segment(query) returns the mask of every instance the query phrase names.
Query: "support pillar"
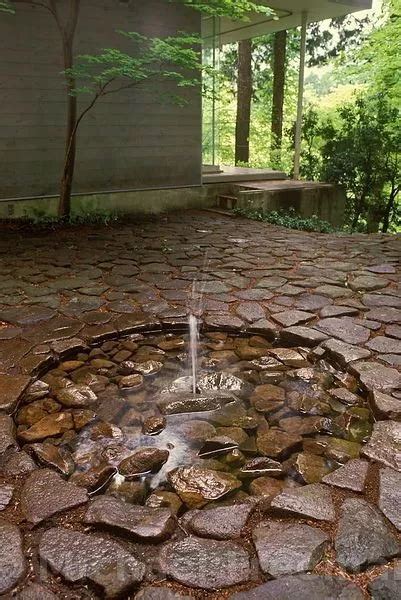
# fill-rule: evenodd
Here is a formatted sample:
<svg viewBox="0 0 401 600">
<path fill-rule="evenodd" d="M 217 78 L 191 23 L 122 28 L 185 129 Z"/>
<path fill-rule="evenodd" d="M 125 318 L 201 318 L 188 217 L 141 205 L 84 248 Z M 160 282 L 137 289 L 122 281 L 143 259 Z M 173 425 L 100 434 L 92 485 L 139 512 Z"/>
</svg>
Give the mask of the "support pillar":
<svg viewBox="0 0 401 600">
<path fill-rule="evenodd" d="M 301 41 L 300 58 L 299 77 L 298 96 L 295 141 L 294 168 L 294 179 L 298 180 L 300 176 L 300 158 L 301 152 L 302 132 L 303 110 L 304 85 L 305 75 L 306 38 L 307 30 L 307 20 L 308 16 L 307 11 L 303 11 L 302 16 Z"/>
</svg>

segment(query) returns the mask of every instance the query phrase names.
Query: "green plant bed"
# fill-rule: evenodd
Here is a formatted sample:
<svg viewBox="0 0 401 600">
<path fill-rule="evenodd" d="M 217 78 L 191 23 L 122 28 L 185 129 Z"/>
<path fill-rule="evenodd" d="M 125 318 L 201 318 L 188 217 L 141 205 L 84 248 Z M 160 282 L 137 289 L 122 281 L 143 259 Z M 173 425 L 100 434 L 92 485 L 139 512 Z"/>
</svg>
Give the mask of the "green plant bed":
<svg viewBox="0 0 401 600">
<path fill-rule="evenodd" d="M 265 213 L 259 210 L 243 208 L 235 208 L 233 213 L 247 218 L 272 224 L 292 229 L 314 232 L 327 233 L 331 233 L 339 231 L 328 222 L 320 219 L 315 214 L 311 217 L 302 217 L 292 208 L 290 208 L 286 211 L 273 211 Z"/>
</svg>

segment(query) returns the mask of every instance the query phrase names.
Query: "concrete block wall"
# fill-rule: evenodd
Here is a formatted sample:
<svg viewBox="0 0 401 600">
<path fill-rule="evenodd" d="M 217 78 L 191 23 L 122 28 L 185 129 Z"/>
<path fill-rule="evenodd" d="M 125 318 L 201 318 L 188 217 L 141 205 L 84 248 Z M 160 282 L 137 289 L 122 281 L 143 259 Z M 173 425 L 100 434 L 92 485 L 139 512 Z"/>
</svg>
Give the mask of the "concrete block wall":
<svg viewBox="0 0 401 600">
<path fill-rule="evenodd" d="M 21 4 L 14 15 L 0 15 L 0 199 L 51 195 L 57 193 L 63 159 L 66 105 L 62 68 L 61 43 L 55 22 L 44 9 Z M 187 104 L 183 108 L 160 100 L 161 93 L 171 89 L 171 84 L 164 83 L 156 90 L 131 89 L 108 97 L 101 101 L 83 122 L 79 135 L 76 175 L 73 192 L 78 193 L 165 187 L 196 186 L 201 184 L 201 90 L 194 88 L 186 91 Z M 178 31 L 200 32 L 200 15 L 180 5 L 162 0 L 81 0 L 81 10 L 75 45 L 75 54 L 91 53 L 106 47 L 130 48 L 130 43 L 117 33 L 118 29 L 160 37 L 174 34 Z M 81 97 L 80 106 L 86 106 L 89 97 Z"/>
</svg>

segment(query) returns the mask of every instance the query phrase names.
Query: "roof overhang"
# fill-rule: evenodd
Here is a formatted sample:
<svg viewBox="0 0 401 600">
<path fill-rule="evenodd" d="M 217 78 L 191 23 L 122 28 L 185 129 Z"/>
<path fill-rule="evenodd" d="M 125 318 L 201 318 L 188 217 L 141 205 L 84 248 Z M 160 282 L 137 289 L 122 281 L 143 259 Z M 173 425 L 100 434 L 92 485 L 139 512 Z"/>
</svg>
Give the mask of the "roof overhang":
<svg viewBox="0 0 401 600">
<path fill-rule="evenodd" d="M 371 9 L 373 0 L 264 0 L 265 4 L 275 10 L 277 19 L 259 14 L 252 13 L 247 21 L 234 21 L 224 18 L 220 19 L 220 43 L 225 44 L 256 37 L 280 30 L 299 27 L 302 22 L 302 15 L 306 10 L 308 17 L 308 23 L 316 22 L 331 18 L 343 16 L 357 11 Z M 213 37 L 212 19 L 206 18 L 203 23 L 203 38 Z"/>
</svg>

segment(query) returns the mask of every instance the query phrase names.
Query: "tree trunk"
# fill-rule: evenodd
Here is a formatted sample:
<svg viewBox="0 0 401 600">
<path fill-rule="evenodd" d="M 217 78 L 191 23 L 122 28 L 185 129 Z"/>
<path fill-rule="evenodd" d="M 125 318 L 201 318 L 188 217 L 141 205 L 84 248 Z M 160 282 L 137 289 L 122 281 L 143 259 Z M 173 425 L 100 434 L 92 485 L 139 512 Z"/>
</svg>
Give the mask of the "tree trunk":
<svg viewBox="0 0 401 600">
<path fill-rule="evenodd" d="M 76 136 L 78 119 L 77 108 L 77 98 L 74 94 L 76 83 L 74 78 L 65 74 L 67 93 L 67 121 L 64 160 L 63 170 L 60 185 L 60 196 L 58 210 L 58 216 L 62 219 L 69 217 L 71 209 L 71 197 L 75 166 L 76 152 Z M 78 20 L 80 5 L 80 0 L 69 0 L 69 16 L 67 24 L 63 25 L 56 6 L 55 14 L 62 38 L 63 49 L 64 69 L 67 70 L 72 68 L 74 64 L 73 46 L 76 28 Z"/>
<path fill-rule="evenodd" d="M 385 210 L 383 217 L 382 229 L 382 233 L 387 233 L 390 223 L 391 217 L 394 207 L 395 202 L 398 192 L 394 186 L 392 187 L 388 201 Z"/>
<path fill-rule="evenodd" d="M 271 160 L 274 165 L 281 160 L 281 153 L 283 130 L 284 93 L 285 89 L 286 63 L 287 30 L 276 32 L 274 36 L 273 57 L 273 94 L 272 117 L 272 123 L 271 130 L 272 134 L 271 155 Z"/>
<path fill-rule="evenodd" d="M 238 47 L 238 73 L 237 106 L 236 129 L 235 156 L 235 164 L 249 162 L 249 148 L 250 126 L 252 91 L 252 40 L 244 40 L 239 42 Z"/>
</svg>

